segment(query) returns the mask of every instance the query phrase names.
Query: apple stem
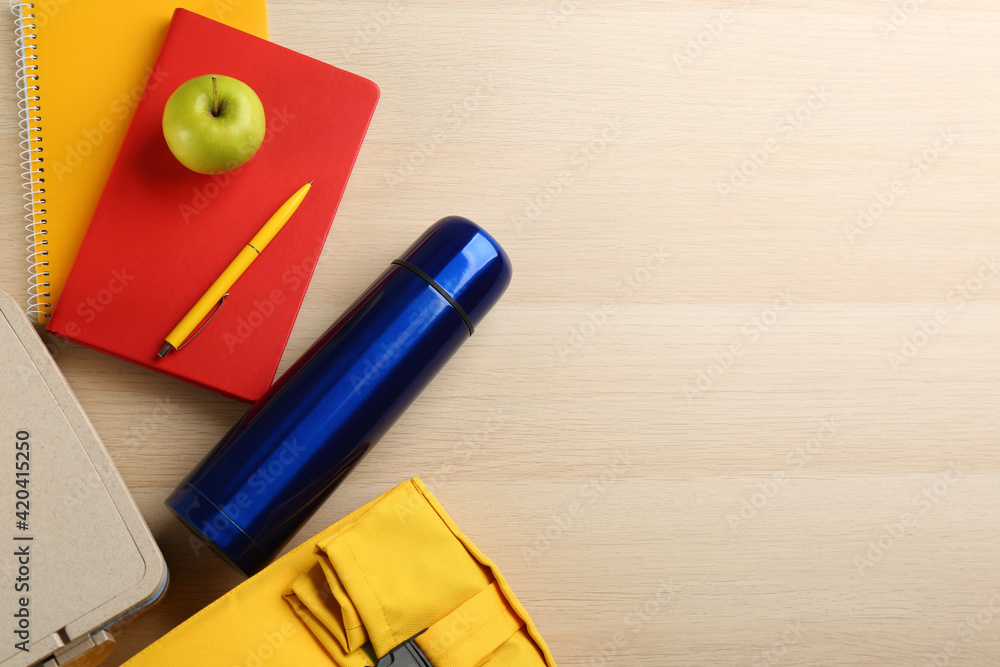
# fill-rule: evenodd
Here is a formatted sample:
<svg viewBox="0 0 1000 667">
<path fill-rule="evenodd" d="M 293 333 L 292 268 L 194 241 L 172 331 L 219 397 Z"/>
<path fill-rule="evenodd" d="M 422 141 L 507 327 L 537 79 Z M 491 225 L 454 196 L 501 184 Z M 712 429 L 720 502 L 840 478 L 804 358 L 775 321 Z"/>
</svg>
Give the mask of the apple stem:
<svg viewBox="0 0 1000 667">
<path fill-rule="evenodd" d="M 212 78 L 214 99 L 213 116 L 218 118 L 219 114 L 219 100 L 217 86 L 217 77 L 213 74 Z"/>
</svg>

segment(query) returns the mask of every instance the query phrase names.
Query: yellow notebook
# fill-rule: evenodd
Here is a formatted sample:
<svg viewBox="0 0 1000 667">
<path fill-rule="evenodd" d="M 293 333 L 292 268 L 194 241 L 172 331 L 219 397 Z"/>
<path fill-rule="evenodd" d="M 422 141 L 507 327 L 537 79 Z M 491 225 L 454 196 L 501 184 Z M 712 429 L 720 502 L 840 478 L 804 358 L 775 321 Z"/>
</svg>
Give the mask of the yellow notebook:
<svg viewBox="0 0 1000 667">
<path fill-rule="evenodd" d="M 27 213 L 29 280 L 28 314 L 40 322 L 46 322 L 61 292 L 145 85 L 156 86 L 163 74 L 152 69 L 175 7 L 181 6 L 260 37 L 267 38 L 266 0 L 9 0 L 16 19 L 22 165 Z"/>
</svg>

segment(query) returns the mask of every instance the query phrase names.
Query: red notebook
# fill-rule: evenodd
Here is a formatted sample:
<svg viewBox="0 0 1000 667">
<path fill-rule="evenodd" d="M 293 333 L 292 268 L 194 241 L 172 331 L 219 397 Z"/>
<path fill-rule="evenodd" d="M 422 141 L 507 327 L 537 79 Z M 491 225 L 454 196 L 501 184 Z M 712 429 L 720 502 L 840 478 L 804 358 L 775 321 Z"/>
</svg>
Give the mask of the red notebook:
<svg viewBox="0 0 1000 667">
<path fill-rule="evenodd" d="M 380 94 L 373 82 L 183 9 L 177 8 L 143 98 L 138 107 L 48 329 L 53 334 L 248 403 L 258 399 L 271 384 Z M 172 156 L 163 138 L 161 122 L 164 105 L 178 84 L 203 74 L 223 74 L 244 81 L 260 96 L 268 120 L 263 146 L 246 165 L 229 174 L 206 176 L 188 170 Z M 236 283 L 215 316 L 184 348 L 157 359 L 163 340 L 280 205 L 310 179 L 314 185 L 297 212 Z"/>
</svg>

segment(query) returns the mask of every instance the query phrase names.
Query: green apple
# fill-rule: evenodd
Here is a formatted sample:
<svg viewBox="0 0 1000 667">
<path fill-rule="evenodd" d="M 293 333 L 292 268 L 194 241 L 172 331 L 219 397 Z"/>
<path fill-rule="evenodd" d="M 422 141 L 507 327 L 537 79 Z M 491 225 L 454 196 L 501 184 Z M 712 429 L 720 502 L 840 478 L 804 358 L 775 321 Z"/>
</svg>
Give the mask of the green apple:
<svg viewBox="0 0 1000 667">
<path fill-rule="evenodd" d="M 174 156 L 186 167 L 201 174 L 218 174 L 236 169 L 252 158 L 262 144 L 266 129 L 264 108 L 258 96 L 248 85 L 234 78 L 220 75 L 206 75 L 193 78 L 180 85 L 171 95 L 165 106 L 162 121 L 163 133 L 167 144 Z"/>
</svg>

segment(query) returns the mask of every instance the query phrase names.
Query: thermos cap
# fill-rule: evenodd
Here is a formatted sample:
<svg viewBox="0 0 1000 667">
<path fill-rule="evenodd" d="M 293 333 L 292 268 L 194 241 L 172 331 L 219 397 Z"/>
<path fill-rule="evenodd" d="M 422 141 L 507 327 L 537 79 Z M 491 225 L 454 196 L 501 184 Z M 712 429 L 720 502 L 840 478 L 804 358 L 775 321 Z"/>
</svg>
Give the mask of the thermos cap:
<svg viewBox="0 0 1000 667">
<path fill-rule="evenodd" d="M 503 294 L 510 282 L 512 273 L 510 261 L 505 251 L 486 231 L 468 219 L 458 216 L 451 216 L 439 220 L 408 248 L 397 263 L 424 273 L 423 277 L 442 289 L 461 313 L 467 316 L 470 327 L 478 325 Z"/>
</svg>

